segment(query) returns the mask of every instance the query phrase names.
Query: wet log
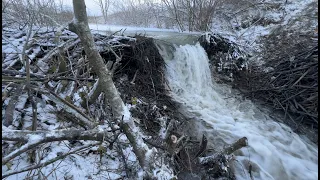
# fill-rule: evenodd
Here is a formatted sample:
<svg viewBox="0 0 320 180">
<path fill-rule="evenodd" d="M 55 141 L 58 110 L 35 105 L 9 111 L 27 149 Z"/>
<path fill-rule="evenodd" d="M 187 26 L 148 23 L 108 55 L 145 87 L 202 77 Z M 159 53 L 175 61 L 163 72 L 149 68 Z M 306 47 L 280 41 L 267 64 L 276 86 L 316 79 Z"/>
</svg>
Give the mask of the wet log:
<svg viewBox="0 0 320 180">
<path fill-rule="evenodd" d="M 241 148 L 246 146 L 248 145 L 248 141 L 246 137 L 244 137 L 240 139 L 223 150 L 223 153 L 229 155 L 236 151 L 237 150 L 241 149 Z"/>
<path fill-rule="evenodd" d="M 218 164 L 215 162 L 219 162 L 221 157 L 221 153 L 223 155 L 229 155 L 236 151 L 237 150 L 242 149 L 240 148 L 247 146 L 248 144 L 247 139 L 248 138 L 244 137 L 238 140 L 234 143 L 227 147 L 222 150 L 222 152 L 218 153 L 215 154 L 210 156 L 204 157 L 199 158 L 200 162 L 200 164 L 205 165 L 205 164 L 209 164 L 213 163 L 214 164 Z"/>
</svg>

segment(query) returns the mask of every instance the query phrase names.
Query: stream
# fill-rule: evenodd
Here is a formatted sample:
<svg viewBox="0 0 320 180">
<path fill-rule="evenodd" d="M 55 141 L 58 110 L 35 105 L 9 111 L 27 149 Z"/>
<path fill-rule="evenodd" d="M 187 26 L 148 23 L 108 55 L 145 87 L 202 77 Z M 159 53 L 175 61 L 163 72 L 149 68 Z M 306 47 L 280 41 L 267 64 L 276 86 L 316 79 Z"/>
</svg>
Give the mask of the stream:
<svg viewBox="0 0 320 180">
<path fill-rule="evenodd" d="M 237 180 L 250 179 L 250 175 L 248 171 L 250 163 L 252 167 L 251 175 L 253 179 L 269 180 L 314 180 L 318 179 L 318 147 L 306 138 L 294 133 L 291 128 L 284 124 L 277 122 L 265 113 L 264 113 L 249 100 L 243 100 L 239 95 L 235 95 L 234 90 L 229 86 L 216 83 L 212 78 L 207 54 L 197 41 L 199 37 L 200 33 L 187 33 L 152 31 L 147 31 L 143 30 L 144 35 L 154 38 L 158 47 L 160 53 L 166 62 L 166 78 L 168 82 L 171 96 L 174 100 L 182 104 L 183 111 L 187 113 L 194 121 L 194 128 L 199 138 L 205 133 L 208 140 L 208 146 L 218 150 L 229 144 L 231 144 L 243 137 L 247 137 L 248 141 L 248 146 L 239 150 L 234 153 L 236 160 L 233 164 L 234 169 Z M 133 35 L 137 33 L 137 29 L 133 29 L 126 32 L 126 35 Z"/>
<path fill-rule="evenodd" d="M 249 100 L 241 100 L 234 94 L 232 89 L 228 86 L 215 83 L 212 78 L 207 55 L 205 51 L 199 44 L 192 41 L 191 46 L 190 44 L 180 45 L 172 44 L 170 45 L 162 43 L 159 47 L 160 52 L 167 64 L 166 75 L 173 99 L 181 103 L 183 109 L 193 118 L 199 138 L 204 134 L 207 136 L 209 144 L 212 148 L 222 149 L 225 145 L 233 143 L 240 138 L 247 137 L 249 146 L 234 152 L 236 160 L 234 164 L 234 168 L 237 179 L 251 179 L 248 172 L 249 162 L 252 166 L 252 173 L 253 179 L 298 180 L 312 180 L 318 179 L 318 147 L 314 144 L 296 134 L 286 125 L 275 121 L 261 111 Z"/>
</svg>

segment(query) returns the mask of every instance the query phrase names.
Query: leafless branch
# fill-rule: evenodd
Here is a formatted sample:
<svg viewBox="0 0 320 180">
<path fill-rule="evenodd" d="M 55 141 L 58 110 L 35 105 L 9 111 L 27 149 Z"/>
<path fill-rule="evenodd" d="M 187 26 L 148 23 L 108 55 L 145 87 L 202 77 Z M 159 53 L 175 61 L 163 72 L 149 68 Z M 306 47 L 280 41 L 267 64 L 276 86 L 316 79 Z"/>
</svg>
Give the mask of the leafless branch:
<svg viewBox="0 0 320 180">
<path fill-rule="evenodd" d="M 88 130 L 86 131 L 74 129 L 63 129 L 65 130 L 42 131 L 15 130 L 2 131 L 2 140 L 9 141 L 14 141 L 25 142 L 26 144 L 2 158 L 2 164 L 5 164 L 14 158 L 27 151 L 36 147 L 41 144 L 55 141 L 72 140 L 81 140 L 106 141 L 110 142 L 107 137 L 109 131 L 96 129 Z"/>
<path fill-rule="evenodd" d="M 12 175 L 20 173 L 27 171 L 34 170 L 32 169 L 42 168 L 57 161 L 61 159 L 63 159 L 68 156 L 84 149 L 91 148 L 89 147 L 95 146 L 100 144 L 101 142 L 97 143 L 88 144 L 77 148 L 76 148 L 69 152 L 65 154 L 58 156 L 55 158 L 50 159 L 44 162 L 34 165 L 25 167 L 18 170 L 14 170 L 8 171 L 2 174 L 2 178 L 5 178 Z"/>
</svg>

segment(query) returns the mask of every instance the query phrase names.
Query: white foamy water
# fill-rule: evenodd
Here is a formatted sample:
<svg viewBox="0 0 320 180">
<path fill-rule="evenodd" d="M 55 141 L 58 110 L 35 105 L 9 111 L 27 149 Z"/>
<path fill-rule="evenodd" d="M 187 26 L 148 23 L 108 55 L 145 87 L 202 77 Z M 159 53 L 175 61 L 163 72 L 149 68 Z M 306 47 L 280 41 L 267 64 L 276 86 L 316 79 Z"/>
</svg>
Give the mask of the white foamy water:
<svg viewBox="0 0 320 180">
<path fill-rule="evenodd" d="M 232 95 L 231 90 L 225 86 L 219 85 L 212 81 L 207 55 L 202 47 L 198 44 L 195 45 L 187 45 L 176 47 L 176 51 L 170 56 L 165 56 L 166 52 L 159 50 L 167 62 L 166 76 L 174 99 L 182 103 L 186 111 L 193 115 L 200 133 L 205 133 L 214 149 L 218 147 L 223 148 L 223 145 L 230 144 L 242 137 L 247 137 L 249 146 L 242 149 L 236 153 L 235 172 L 238 179 L 250 179 L 248 172 L 248 162 L 252 164 L 252 174 L 254 179 L 297 180 L 309 180 L 318 179 L 318 149 L 316 145 L 307 142 L 302 139 L 284 124 L 277 123 L 261 112 L 248 100 L 239 100 L 225 96 Z"/>
</svg>

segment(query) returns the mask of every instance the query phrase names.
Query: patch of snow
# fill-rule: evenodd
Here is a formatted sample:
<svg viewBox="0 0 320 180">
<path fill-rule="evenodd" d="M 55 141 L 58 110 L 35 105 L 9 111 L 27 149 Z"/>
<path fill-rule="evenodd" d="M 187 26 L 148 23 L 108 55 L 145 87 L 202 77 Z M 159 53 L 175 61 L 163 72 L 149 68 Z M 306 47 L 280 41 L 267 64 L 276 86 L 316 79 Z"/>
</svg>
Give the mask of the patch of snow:
<svg viewBox="0 0 320 180">
<path fill-rule="evenodd" d="M 211 37 L 210 39 L 211 35 L 209 32 L 206 32 L 205 34 L 206 42 L 210 44 L 210 41 Z"/>
<path fill-rule="evenodd" d="M 130 111 L 129 110 L 130 106 L 129 108 L 128 105 L 125 105 L 123 108 L 123 113 L 122 113 L 124 117 L 123 116 L 123 121 L 126 123 L 131 123 L 132 122 L 131 115 Z"/>
<path fill-rule="evenodd" d="M 148 31 L 159 32 L 179 32 L 178 30 L 170 29 L 152 28 L 145 28 L 141 27 L 127 26 L 114 25 L 96 24 L 89 24 L 90 29 L 96 30 L 99 31 L 117 31 L 121 30 L 121 29 L 126 31 L 127 32 L 134 31 L 135 33 L 139 33 L 139 32 L 143 33 Z"/>
<path fill-rule="evenodd" d="M 28 142 L 32 143 L 41 142 L 39 141 L 43 140 L 44 137 L 43 137 L 39 135 L 32 135 L 28 134 L 27 137 L 28 135 Z"/>
<path fill-rule="evenodd" d="M 19 99 L 16 105 L 16 108 L 20 110 L 23 110 L 25 107 L 25 105 L 28 99 L 28 95 L 27 94 L 23 94 L 19 96 Z"/>
<path fill-rule="evenodd" d="M 166 132 L 166 128 L 168 127 L 165 126 L 167 121 L 167 117 L 161 117 L 156 119 L 160 122 L 161 129 L 160 127 L 159 134 L 159 138 L 160 136 L 163 140 L 165 138 Z"/>
<path fill-rule="evenodd" d="M 179 32 L 179 30 L 175 29 L 171 29 L 151 28 L 145 28 L 139 27 L 125 26 L 113 25 L 93 24 L 89 24 L 90 29 L 95 33 L 108 34 L 112 34 L 122 29 L 121 35 L 122 34 L 129 36 L 134 36 L 138 34 L 146 35 L 146 36 L 158 38 L 163 38 L 172 37 L 172 35 L 175 35 L 179 36 L 184 35 L 199 35 L 202 33 L 200 32 Z"/>
<path fill-rule="evenodd" d="M 177 179 L 177 178 L 174 174 L 173 170 L 171 168 L 164 164 L 161 165 L 161 166 L 154 169 L 153 172 L 154 177 L 158 178 L 159 179 L 167 180 L 172 179 Z"/>
<path fill-rule="evenodd" d="M 122 150 L 124 155 L 125 155 L 126 158 L 127 156 L 127 160 L 133 162 L 137 162 L 137 159 L 134 153 L 133 152 L 133 148 L 131 147 L 126 147 L 126 148 Z"/>
<path fill-rule="evenodd" d="M 82 99 L 79 94 L 80 93 L 74 93 L 73 95 L 73 99 L 74 105 L 78 106 L 76 107 L 81 107 Z"/>
</svg>

